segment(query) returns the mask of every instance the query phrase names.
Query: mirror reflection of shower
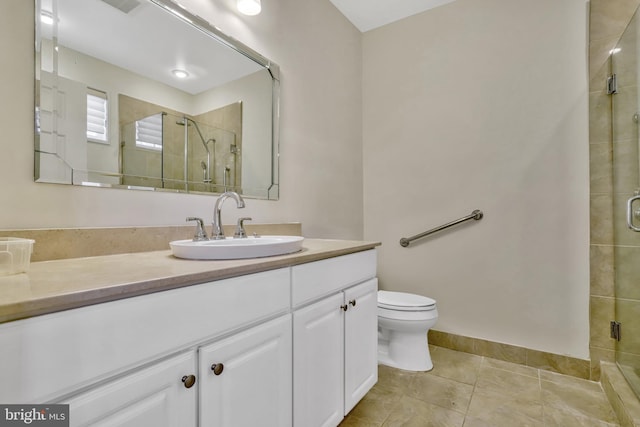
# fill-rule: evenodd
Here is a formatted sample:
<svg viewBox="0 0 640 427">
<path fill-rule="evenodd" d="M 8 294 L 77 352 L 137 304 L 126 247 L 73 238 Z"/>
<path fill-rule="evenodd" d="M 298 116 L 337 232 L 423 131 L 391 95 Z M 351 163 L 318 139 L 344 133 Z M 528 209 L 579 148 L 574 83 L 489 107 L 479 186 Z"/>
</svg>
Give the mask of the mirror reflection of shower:
<svg viewBox="0 0 640 427">
<path fill-rule="evenodd" d="M 193 125 L 206 151 L 206 164 L 202 160 L 200 164 L 203 170 L 203 183 L 212 183 L 211 175 L 212 153 L 209 147 L 209 143 L 213 144 L 215 152 L 215 144 L 216 140 L 213 138 L 205 139 L 196 121 L 185 116 L 184 116 L 182 120 L 175 123 L 183 127 L 185 123 L 189 126 Z M 185 164 L 188 164 L 188 132 L 185 128 Z M 185 169 L 185 181 L 188 181 L 188 177 L 186 174 L 187 167 Z"/>
<path fill-rule="evenodd" d="M 121 185 L 147 187 L 172 191 L 219 193 L 230 190 L 242 192 L 242 158 L 240 154 L 242 146 L 242 103 L 236 103 L 195 116 L 191 116 L 173 111 L 160 110 L 158 106 L 123 97 L 122 101 L 119 105 L 121 116 L 127 119 L 122 121 L 120 133 L 121 139 L 119 158 L 120 163 Z"/>
<path fill-rule="evenodd" d="M 132 187 L 148 187 L 167 191 L 221 193 L 229 188 L 242 193 L 243 177 L 243 160 L 240 154 L 243 147 L 243 105 L 240 101 L 194 115 L 120 94 L 118 98 L 118 120 L 120 129 L 119 172 L 119 184 Z"/>
</svg>

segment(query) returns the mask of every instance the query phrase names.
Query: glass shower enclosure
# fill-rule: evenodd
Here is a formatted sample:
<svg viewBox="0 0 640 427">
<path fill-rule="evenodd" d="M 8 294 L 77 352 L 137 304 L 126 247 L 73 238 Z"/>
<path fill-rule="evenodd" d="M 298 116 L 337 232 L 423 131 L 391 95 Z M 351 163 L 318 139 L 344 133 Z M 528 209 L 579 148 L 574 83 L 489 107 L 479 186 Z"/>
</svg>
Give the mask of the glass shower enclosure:
<svg viewBox="0 0 640 427">
<path fill-rule="evenodd" d="M 121 130 L 120 168 L 123 176 L 121 184 L 125 185 L 168 190 L 196 192 L 221 193 L 229 190 L 240 191 L 242 185 L 240 172 L 241 168 L 237 136 L 234 132 L 197 121 L 187 116 L 161 112 L 124 124 Z"/>
<path fill-rule="evenodd" d="M 636 394 L 640 397 L 640 146 L 639 120 L 640 102 L 638 86 L 640 69 L 640 56 L 638 52 L 640 28 L 638 13 L 636 12 L 622 36 L 618 44 L 610 53 L 611 76 L 606 89 L 611 93 L 612 117 L 612 143 L 611 147 L 612 161 L 613 239 L 615 298 L 615 319 L 611 325 L 612 337 L 617 338 L 615 351 L 616 363 Z"/>
</svg>

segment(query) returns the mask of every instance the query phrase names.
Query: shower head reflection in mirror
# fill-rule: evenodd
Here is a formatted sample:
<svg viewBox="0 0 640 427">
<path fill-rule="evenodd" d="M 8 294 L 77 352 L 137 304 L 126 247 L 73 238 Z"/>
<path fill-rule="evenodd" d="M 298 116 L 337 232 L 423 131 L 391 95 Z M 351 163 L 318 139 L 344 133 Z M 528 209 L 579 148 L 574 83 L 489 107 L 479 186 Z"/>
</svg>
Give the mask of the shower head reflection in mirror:
<svg viewBox="0 0 640 427">
<path fill-rule="evenodd" d="M 201 160 L 201 166 L 204 172 L 203 181 L 205 183 L 211 183 L 212 181 L 210 174 L 211 166 L 211 151 L 208 145 L 210 142 L 215 144 L 215 139 L 213 138 L 206 140 L 201 132 L 197 122 L 185 116 L 181 122 L 175 123 L 184 127 L 185 123 L 189 127 L 192 123 L 196 130 L 200 140 L 206 151 L 206 164 Z M 186 136 L 185 141 L 186 146 L 188 147 L 188 132 L 184 131 Z"/>
</svg>

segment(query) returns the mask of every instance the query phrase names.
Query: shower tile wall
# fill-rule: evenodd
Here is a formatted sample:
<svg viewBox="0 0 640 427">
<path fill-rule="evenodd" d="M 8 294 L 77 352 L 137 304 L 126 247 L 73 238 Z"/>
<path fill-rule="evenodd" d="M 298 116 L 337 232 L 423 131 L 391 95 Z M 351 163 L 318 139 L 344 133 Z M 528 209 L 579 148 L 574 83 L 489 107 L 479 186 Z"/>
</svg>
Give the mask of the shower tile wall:
<svg viewBox="0 0 640 427">
<path fill-rule="evenodd" d="M 640 251 L 640 240 L 631 243 L 637 247 L 614 246 L 614 227 L 624 227 L 623 213 L 613 207 L 620 205 L 620 197 L 627 197 L 626 193 L 617 193 L 628 177 L 617 175 L 614 183 L 612 164 L 615 155 L 616 162 L 626 159 L 634 159 L 635 163 L 631 171 L 637 177 L 637 152 L 629 152 L 637 149 L 637 143 L 632 146 L 630 136 L 620 144 L 612 144 L 611 135 L 611 97 L 606 94 L 605 83 L 609 70 L 608 53 L 618 42 L 640 1 L 640 0 L 590 0 L 590 39 L 589 44 L 590 54 L 589 65 L 590 87 L 589 101 L 590 105 L 589 132 L 590 136 L 591 242 L 590 254 L 591 278 L 590 307 L 590 343 L 591 375 L 592 379 L 598 380 L 600 376 L 599 360 L 615 362 L 615 341 L 609 337 L 609 321 L 615 319 L 615 278 L 614 257 L 629 257 L 633 251 Z M 635 278 L 640 277 L 640 271 L 630 271 L 631 265 L 629 271 L 620 273 L 632 274 Z M 633 122 L 629 121 L 629 131 Z"/>
<path fill-rule="evenodd" d="M 197 122 L 206 124 L 210 126 L 230 132 L 219 133 L 222 140 L 216 142 L 215 146 L 216 150 L 215 154 L 217 167 L 214 179 L 215 183 L 223 183 L 224 166 L 228 166 L 231 170 L 229 172 L 229 177 L 231 185 L 239 192 L 242 187 L 242 158 L 241 154 L 242 144 L 242 102 L 236 102 L 194 117 Z M 235 147 L 235 153 L 232 149 L 233 144 Z"/>
<path fill-rule="evenodd" d="M 622 324 L 623 338 L 617 345 L 617 360 L 636 391 L 640 393 L 640 377 L 636 369 L 640 364 L 640 334 L 637 327 L 640 316 L 640 290 L 638 286 L 640 271 L 637 261 L 640 254 L 640 233 L 634 232 L 625 226 L 626 202 L 639 189 L 638 114 L 638 66 L 637 61 L 638 17 L 636 17 L 625 31 L 618 45 L 621 51 L 613 56 L 614 68 L 619 80 L 619 89 L 614 98 L 615 106 L 613 118 L 613 159 L 614 167 L 613 180 L 614 222 L 615 239 L 614 243 L 616 320 Z"/>
<path fill-rule="evenodd" d="M 163 125 L 162 130 L 163 134 L 162 171 L 163 183 L 160 187 L 171 189 L 181 190 L 185 190 L 184 177 L 184 137 L 185 127 L 177 125 L 184 114 L 174 112 L 170 112 L 163 120 Z M 180 141 L 176 144 L 164 143 L 166 141 Z"/>
</svg>

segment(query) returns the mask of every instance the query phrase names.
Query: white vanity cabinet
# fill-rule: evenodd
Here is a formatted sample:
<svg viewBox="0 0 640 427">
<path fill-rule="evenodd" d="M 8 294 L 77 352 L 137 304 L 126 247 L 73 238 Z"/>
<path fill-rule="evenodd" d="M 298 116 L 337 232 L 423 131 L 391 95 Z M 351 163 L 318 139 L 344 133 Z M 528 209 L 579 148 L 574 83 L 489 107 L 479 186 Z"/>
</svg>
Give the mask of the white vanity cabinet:
<svg viewBox="0 0 640 427">
<path fill-rule="evenodd" d="M 199 426 L 232 427 L 245 426 L 284 427 L 291 426 L 291 315 L 287 314 L 276 319 L 240 332 L 190 351 L 166 359 L 91 389 L 62 402 L 70 405 L 70 426 L 75 427 L 93 426 L 128 427 L 194 427 Z"/>
<path fill-rule="evenodd" d="M 199 402 L 201 426 L 230 427 L 254 426 L 269 427 L 290 427 L 292 422 L 292 397 L 291 393 L 292 369 L 292 357 L 291 314 L 279 318 L 217 342 L 199 348 Z"/>
<path fill-rule="evenodd" d="M 362 251 L 270 270 L 111 301 L 0 324 L 0 383 L 0 402 L 22 404 L 49 403 L 69 403 L 71 426 L 165 427 L 293 427 L 337 426 L 343 418 L 377 381 L 377 289 L 375 248 Z"/>
<path fill-rule="evenodd" d="M 337 426 L 343 418 L 377 381 L 377 280 L 375 276 L 375 251 L 369 251 L 292 267 L 293 320 L 294 398 L 294 425 L 308 427 Z"/>
<path fill-rule="evenodd" d="M 98 390 L 96 395 L 105 396 L 105 403 L 110 400 L 109 391 L 138 380 L 149 367 L 149 372 L 161 374 L 164 361 L 182 353 L 192 353 L 194 367 L 173 372 L 161 380 L 172 387 L 176 384 L 181 392 L 185 388 L 181 380 L 183 376 L 196 375 L 196 385 L 187 391 L 193 395 L 193 407 L 197 406 L 197 392 L 200 380 L 197 370 L 197 350 L 199 346 L 245 331 L 276 318 L 290 315 L 290 268 L 283 268 L 159 292 L 0 324 L 0 381 L 11 387 L 0 387 L 0 403 L 38 403 L 71 401 L 93 391 L 94 386 L 105 387 L 104 392 Z M 168 402 L 175 394 L 164 394 L 164 405 L 172 405 Z M 76 417 L 72 408 L 70 418 Z"/>
</svg>

